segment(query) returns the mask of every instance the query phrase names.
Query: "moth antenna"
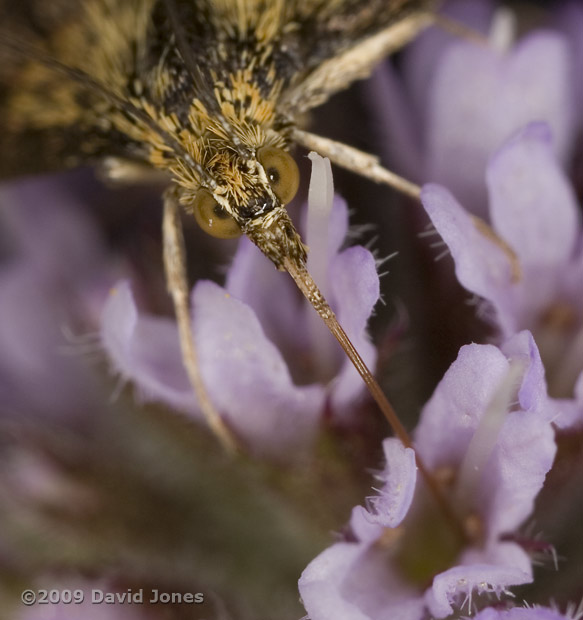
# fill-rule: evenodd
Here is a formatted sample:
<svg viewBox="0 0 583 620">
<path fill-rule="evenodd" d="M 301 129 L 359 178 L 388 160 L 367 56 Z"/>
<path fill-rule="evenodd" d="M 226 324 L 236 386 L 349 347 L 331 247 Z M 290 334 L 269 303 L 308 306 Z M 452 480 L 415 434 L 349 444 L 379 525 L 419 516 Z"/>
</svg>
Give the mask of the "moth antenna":
<svg viewBox="0 0 583 620">
<path fill-rule="evenodd" d="M 146 126 L 159 136 L 170 149 L 186 163 L 195 169 L 197 173 L 212 187 L 216 185 L 214 181 L 202 167 L 190 155 L 173 136 L 159 126 L 154 119 L 147 115 L 144 111 L 114 92 L 82 70 L 65 64 L 46 53 L 2 33 L 0 37 L 0 44 L 15 53 L 33 59 L 48 68 L 62 74 L 98 94 L 122 111 Z"/>
<path fill-rule="evenodd" d="M 414 449 L 411 438 L 378 383 L 346 333 L 338 321 L 333 311 L 307 270 L 304 266 L 300 266 L 288 257 L 284 257 L 283 265 L 309 303 L 316 311 L 338 342 L 365 383 L 369 392 L 379 407 L 395 434 L 406 447 Z M 424 480 L 446 518 L 462 541 L 467 541 L 468 536 L 462 523 L 443 493 L 441 488 L 415 450 L 416 464 Z"/>
<path fill-rule="evenodd" d="M 477 45 L 484 47 L 491 47 L 491 43 L 488 37 L 471 27 L 455 19 L 443 14 L 436 14 L 434 17 L 434 24 L 446 32 L 459 38 L 464 39 Z"/>
</svg>

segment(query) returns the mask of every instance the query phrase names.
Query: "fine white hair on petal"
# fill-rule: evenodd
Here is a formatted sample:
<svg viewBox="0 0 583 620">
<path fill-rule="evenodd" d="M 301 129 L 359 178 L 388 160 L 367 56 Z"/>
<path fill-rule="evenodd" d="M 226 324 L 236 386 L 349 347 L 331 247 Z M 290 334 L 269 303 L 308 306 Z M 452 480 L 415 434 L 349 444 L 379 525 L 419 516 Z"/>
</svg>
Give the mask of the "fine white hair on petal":
<svg viewBox="0 0 583 620">
<path fill-rule="evenodd" d="M 377 478 L 385 483 L 377 496 L 367 498 L 367 505 L 368 509 L 367 518 L 372 522 L 391 528 L 397 527 L 405 517 L 412 502 L 416 483 L 416 476 L 417 470 L 414 450 L 403 445 L 400 440 L 393 438 L 384 439 L 383 447 L 386 459 L 386 468 Z"/>
</svg>

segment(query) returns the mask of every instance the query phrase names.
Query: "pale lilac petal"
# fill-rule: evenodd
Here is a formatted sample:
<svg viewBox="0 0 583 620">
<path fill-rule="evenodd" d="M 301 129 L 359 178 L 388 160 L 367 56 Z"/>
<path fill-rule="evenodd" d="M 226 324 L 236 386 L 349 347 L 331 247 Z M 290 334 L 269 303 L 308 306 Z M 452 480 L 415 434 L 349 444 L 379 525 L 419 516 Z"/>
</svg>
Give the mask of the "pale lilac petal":
<svg viewBox="0 0 583 620">
<path fill-rule="evenodd" d="M 498 442 L 482 477 L 481 486 L 477 494 L 481 513 L 491 537 L 497 537 L 502 534 L 516 530 L 533 511 L 535 499 L 542 487 L 547 473 L 551 468 L 556 452 L 554 432 L 547 416 L 533 411 L 516 411 L 509 414 L 499 435 Z"/>
<path fill-rule="evenodd" d="M 8 226 L 11 238 L 17 241 L 18 246 L 29 263 L 34 263 L 42 274 L 53 279 L 57 278 L 61 280 L 78 278 L 96 271 L 96 267 L 103 267 L 103 251 L 95 227 L 85 213 L 82 205 L 77 204 L 70 194 L 63 190 L 63 181 L 52 177 L 39 177 L 10 183 L 3 185 L 0 194 L 3 212 L 2 226 L 5 231 Z"/>
<path fill-rule="evenodd" d="M 503 331 L 513 333 L 516 317 L 507 309 L 512 307 L 513 301 L 511 289 L 514 280 L 509 256 L 495 243 L 478 230 L 472 218 L 446 189 L 433 184 L 423 186 L 421 197 L 423 205 L 437 231 L 448 246 L 455 264 L 455 272 L 459 281 L 465 288 L 494 303 L 498 312 L 497 319 Z"/>
<path fill-rule="evenodd" d="M 430 93 L 437 73 L 442 63 L 443 54 L 452 43 L 458 40 L 455 36 L 440 28 L 429 28 L 418 36 L 412 44 L 408 46 L 404 54 L 404 76 L 418 120 L 421 126 L 421 134 L 425 133 L 428 114 L 433 104 L 430 100 Z M 494 7 L 493 1 L 485 0 L 456 0 L 446 3 L 442 12 L 449 17 L 466 25 L 478 32 L 487 35 Z"/>
<path fill-rule="evenodd" d="M 316 431 L 324 402 L 324 387 L 318 386 L 296 387 L 278 350 L 265 336 L 257 319 L 250 308 L 212 282 L 202 281 L 196 285 L 193 295 L 193 329 L 203 376 L 211 400 L 235 431 L 258 452 L 283 455 L 293 449 L 307 449 Z M 175 322 L 168 319 L 138 315 L 128 285 L 123 283 L 117 287 L 105 306 L 102 329 L 102 342 L 117 371 L 125 378 L 132 379 L 145 399 L 162 401 L 179 410 L 186 411 L 202 419 L 183 366 Z"/>
<path fill-rule="evenodd" d="M 247 304 L 254 310 L 268 338 L 277 346 L 287 359 L 291 360 L 304 356 L 309 348 L 309 340 L 302 309 L 306 303 L 288 274 L 278 271 L 273 264 L 247 237 L 241 239 L 235 256 L 227 274 L 225 288 L 231 295 Z"/>
<path fill-rule="evenodd" d="M 296 387 L 293 383 L 286 365 L 279 351 L 266 337 L 256 316 L 248 306 L 228 294 L 224 289 L 209 281 L 199 281 L 193 291 L 193 326 L 204 381 L 214 404 L 241 436 L 262 451 L 274 454 L 298 448 L 307 449 L 317 429 L 324 402 L 324 388 L 319 385 Z"/>
<path fill-rule="evenodd" d="M 495 229 L 516 252 L 522 264 L 527 265 L 543 264 L 547 267 L 566 262 L 572 254 L 579 235 L 579 217 L 577 201 L 573 190 L 565 175 L 558 165 L 552 151 L 549 127 L 544 123 L 532 123 L 520 131 L 501 148 L 490 161 L 487 172 L 487 182 L 490 198 L 490 214 Z"/>
<path fill-rule="evenodd" d="M 267 336 L 279 349 L 288 363 L 293 377 L 303 377 L 304 373 L 296 361 L 311 356 L 317 365 L 317 374 L 324 379 L 334 379 L 331 388 L 332 409 L 337 419 L 350 417 L 355 399 L 363 393 L 363 382 L 321 320 L 315 315 L 311 321 L 309 316 L 315 312 L 301 296 L 288 275 L 275 270 L 273 266 L 253 244 L 243 239 L 228 274 L 226 288 L 234 296 L 249 304 L 255 311 Z M 327 254 L 329 263 L 322 270 L 327 273 L 326 287 L 329 291 L 329 301 L 342 325 L 367 364 L 374 369 L 376 351 L 366 336 L 367 321 L 379 296 L 379 282 L 374 259 L 369 251 L 361 247 L 354 247 L 337 254 L 348 229 L 348 211 L 345 201 L 334 196 L 329 225 Z M 330 355 L 323 355 L 324 344 L 328 346 Z"/>
<path fill-rule="evenodd" d="M 524 364 L 525 374 L 518 394 L 520 407 L 525 410 L 547 410 L 549 403 L 546 387 L 544 367 L 535 341 L 530 331 L 522 331 L 503 343 L 500 348 L 503 353 L 511 360 L 519 360 Z"/>
<path fill-rule="evenodd" d="M 202 418 L 182 362 L 176 322 L 171 319 L 139 315 L 129 284 L 121 281 L 112 290 L 103 310 L 101 333 L 102 344 L 114 368 L 124 379 L 133 381 L 141 398 L 146 401 L 153 400 L 167 403 L 175 409 L 195 415 L 198 419 Z"/>
<path fill-rule="evenodd" d="M 480 565 L 498 566 L 511 568 L 532 576 L 533 571 L 532 566 L 532 558 L 521 546 L 514 542 L 506 541 L 495 541 L 481 547 L 470 548 L 463 552 L 457 564 L 465 566 Z"/>
<path fill-rule="evenodd" d="M 531 607 L 519 607 L 508 609 L 487 608 L 479 612 L 474 618 L 474 620 L 572 620 L 569 615 L 564 615 L 554 609 L 542 607 L 535 606 Z"/>
<path fill-rule="evenodd" d="M 532 511 L 534 501 L 552 464 L 556 450 L 553 431 L 550 423 L 551 411 L 544 393 L 544 380 L 539 356 L 530 334 L 524 333 L 512 340 L 507 347 L 513 361 L 525 362 L 524 377 L 517 389 L 522 403 L 533 405 L 534 409 L 526 411 L 519 410 L 507 414 L 479 481 L 479 485 L 466 491 L 476 495 L 472 503 L 478 507 L 489 537 L 493 540 L 501 534 L 515 530 Z M 457 359 L 447 372 L 424 409 L 415 436 L 415 446 L 427 465 L 432 469 L 441 465 L 460 465 L 484 414 L 510 368 L 508 360 L 503 352 L 490 345 L 466 345 L 461 349 Z"/>
<path fill-rule="evenodd" d="M 508 587 L 532 582 L 532 576 L 518 569 L 489 565 L 475 565 L 471 566 L 456 566 L 436 576 L 433 580 L 431 588 L 426 592 L 425 600 L 430 611 L 436 619 L 448 617 L 454 610 L 453 604 L 463 604 L 472 595 L 491 592 L 499 594 L 505 591 Z"/>
<path fill-rule="evenodd" d="M 383 527 L 377 523 L 372 522 L 370 518 L 370 514 L 366 509 L 361 506 L 355 506 L 352 510 L 350 524 L 350 530 L 358 542 L 370 544 L 374 543 L 380 537 L 383 532 Z"/>
<path fill-rule="evenodd" d="M 299 590 L 303 605 L 308 612 L 310 620 L 329 620 L 333 618 L 340 620 L 369 620 L 369 616 L 347 601 L 343 595 L 342 582 L 345 577 L 350 574 L 353 563 L 363 554 L 363 546 L 347 543 L 337 543 L 323 552 L 309 564 L 302 574 L 298 582 Z"/>
<path fill-rule="evenodd" d="M 344 251 L 335 258 L 330 267 L 330 277 L 331 291 L 338 320 L 369 368 L 373 371 L 376 363 L 376 349 L 371 343 L 366 333 L 367 322 L 379 297 L 380 291 L 379 279 L 374 258 L 368 250 L 360 246 L 355 246 Z M 356 397 L 363 392 L 363 382 L 352 364 L 346 358 L 341 370 L 334 382 L 331 395 L 333 408 L 339 417 L 344 417 Z"/>
<path fill-rule="evenodd" d="M 384 439 L 383 446 L 386 462 L 383 472 L 377 475 L 377 479 L 384 483 L 382 488 L 378 490 L 379 495 L 368 498 L 368 519 L 385 527 L 393 528 L 399 525 L 409 510 L 414 495 L 417 477 L 417 470 L 414 450 L 405 447 L 400 440 L 393 438 Z"/>
<path fill-rule="evenodd" d="M 378 67 L 373 73 L 370 79 L 362 83 L 365 94 L 364 103 L 370 111 L 371 121 L 377 135 L 378 147 L 382 156 L 383 163 L 395 172 L 414 182 L 421 182 L 425 179 L 424 170 L 425 161 L 423 155 L 419 123 L 412 108 L 412 104 L 405 91 L 401 78 L 397 73 L 390 59 Z"/>
<path fill-rule="evenodd" d="M 555 413 L 552 419 L 555 426 L 559 429 L 565 429 L 580 428 L 583 424 L 583 396 L 576 394 L 574 399 L 552 399 L 555 406 Z M 583 386 L 583 372 L 579 378 L 576 389 Z"/>
<path fill-rule="evenodd" d="M 305 569 L 299 581 L 300 595 L 311 620 L 403 620 L 420 620 L 423 616 L 423 599 L 392 570 L 385 554 L 374 546 L 362 545 L 351 543 L 337 543 L 322 553 Z"/>
<path fill-rule="evenodd" d="M 499 349 L 491 345 L 482 345 L 472 344 L 462 347 L 455 362 L 451 365 L 423 410 L 420 422 L 415 433 L 415 447 L 427 466 L 432 469 L 444 465 L 460 464 L 482 415 L 509 369 L 508 360 Z"/>
<path fill-rule="evenodd" d="M 18 420 L 35 418 L 43 422 L 86 422 L 96 415 L 101 403 L 98 387 L 95 383 L 81 351 L 75 352 L 74 348 L 65 338 L 62 330 L 71 324 L 70 299 L 55 290 L 50 281 L 38 271 L 37 266 L 26 261 L 16 261 L 0 268 L 0 415 L 13 417 Z"/>
<path fill-rule="evenodd" d="M 572 94 L 570 81 L 568 48 L 565 37 L 556 33 L 539 32 L 525 38 L 507 54 L 503 55 L 493 49 L 464 42 L 451 45 L 443 57 L 434 80 L 430 100 L 428 127 L 428 179 L 448 187 L 458 199 L 473 212 L 483 213 L 486 203 L 486 194 L 483 178 L 488 159 L 497 147 L 514 132 L 530 121 L 547 121 L 553 129 L 557 153 L 561 162 L 566 160 L 572 129 Z"/>
</svg>

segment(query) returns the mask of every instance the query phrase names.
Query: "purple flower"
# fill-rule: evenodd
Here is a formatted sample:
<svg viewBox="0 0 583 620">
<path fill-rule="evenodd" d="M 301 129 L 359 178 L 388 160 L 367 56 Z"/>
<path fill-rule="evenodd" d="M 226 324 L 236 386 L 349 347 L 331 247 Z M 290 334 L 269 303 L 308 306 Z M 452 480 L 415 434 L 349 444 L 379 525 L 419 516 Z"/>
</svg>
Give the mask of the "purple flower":
<svg viewBox="0 0 583 620">
<path fill-rule="evenodd" d="M 279 455 L 306 448 L 318 429 L 327 403 L 337 421 L 349 421 L 351 408 L 362 393 L 362 382 L 312 309 L 306 305 L 288 276 L 276 271 L 268 260 L 246 239 L 242 239 L 223 288 L 210 281 L 198 281 L 192 294 L 193 330 L 204 380 L 212 401 L 240 438 L 256 451 Z M 135 383 L 144 399 L 162 401 L 201 420 L 196 400 L 182 365 L 176 326 L 173 320 L 138 313 L 128 283 L 116 286 L 105 308 L 102 329 L 103 344 L 117 371 Z M 314 174 L 310 203 L 321 203 L 327 211 L 326 235 L 312 244 L 312 262 L 310 266 L 346 331 L 369 365 L 374 366 L 376 354 L 366 335 L 366 322 L 379 296 L 379 285 L 374 258 L 368 250 L 358 246 L 339 251 L 347 230 L 347 207 L 341 199 L 335 198 L 332 206 L 331 172 Z"/>
<path fill-rule="evenodd" d="M 95 329 L 95 321 L 114 277 L 89 219 L 67 194 L 59 189 L 59 181 L 40 178 L 23 182 L 4 185 L 0 193 L 2 224 L 0 275 L 0 406 L 3 416 L 18 420 L 36 418 L 43 421 L 89 421 L 99 408 L 98 388 L 90 370 L 82 361 L 82 350 L 77 351 L 64 335 L 66 331 L 83 334 Z"/>
<path fill-rule="evenodd" d="M 551 396 L 556 397 L 556 423 L 561 426 L 583 421 L 583 233 L 575 195 L 553 156 L 549 128 L 544 124 L 534 122 L 509 140 L 491 159 L 486 176 L 490 200 L 489 209 L 493 229 L 507 247 L 477 228 L 475 222 L 446 189 L 437 185 L 427 185 L 422 191 L 422 202 L 435 227 L 450 249 L 455 265 L 456 275 L 463 286 L 487 301 L 486 309 L 503 339 L 523 329 L 531 329 L 541 353 Z"/>
<path fill-rule="evenodd" d="M 410 178 L 422 182 L 431 181 L 445 185 L 471 212 L 483 214 L 486 203 L 486 189 L 483 180 L 488 159 L 497 147 L 519 128 L 532 121 L 547 121 L 553 128 L 556 152 L 560 161 L 565 164 L 573 149 L 574 131 L 574 97 L 567 37 L 558 32 L 540 30 L 532 32 L 513 45 L 508 15 L 494 11 L 491 3 L 486 0 L 462 0 L 446 4 L 445 14 L 489 36 L 491 43 L 488 47 L 448 35 L 436 28 L 422 34 L 405 54 L 402 83 L 388 63 L 378 69 L 368 87 L 370 94 L 370 105 L 381 124 L 390 165 Z"/>
<path fill-rule="evenodd" d="M 566 614 L 559 613 L 558 609 L 536 606 L 530 607 L 516 607 L 508 609 L 503 609 L 487 608 L 478 613 L 475 617 L 475 620 L 580 620 L 581 612 L 574 611 L 572 614 L 569 610 Z"/>
<path fill-rule="evenodd" d="M 311 620 L 338 618 L 345 620 L 385 619 L 418 620 L 429 615 L 442 619 L 467 603 L 470 610 L 472 595 L 490 593 L 500 596 L 510 587 L 532 581 L 531 558 L 510 536 L 532 513 L 534 500 L 553 461 L 556 448 L 546 409 L 548 402 L 537 349 L 529 332 L 522 332 L 500 349 L 490 345 L 465 345 L 424 408 L 415 436 L 415 450 L 426 466 L 441 483 L 444 494 L 465 530 L 468 540 L 462 542 L 453 531 L 449 520 L 442 516 L 415 470 L 410 449 L 403 449 L 394 438 L 383 443 L 388 464 L 378 478 L 384 483 L 377 496 L 369 499 L 368 510 L 358 506 L 353 510 L 349 535 L 319 555 L 306 569 L 299 580 L 300 593 Z"/>
</svg>

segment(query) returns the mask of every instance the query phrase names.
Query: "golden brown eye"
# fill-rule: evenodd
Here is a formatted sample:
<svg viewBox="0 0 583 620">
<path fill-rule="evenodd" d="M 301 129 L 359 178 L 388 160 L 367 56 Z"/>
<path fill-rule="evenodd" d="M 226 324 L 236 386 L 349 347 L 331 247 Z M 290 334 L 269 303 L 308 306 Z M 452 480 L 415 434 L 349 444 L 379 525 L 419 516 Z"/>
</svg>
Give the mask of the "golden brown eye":
<svg viewBox="0 0 583 620">
<path fill-rule="evenodd" d="M 222 206 L 218 204 L 212 195 L 208 190 L 201 188 L 197 192 L 192 206 L 195 218 L 199 225 L 204 231 L 212 236 L 219 238 L 234 238 L 239 236 L 243 233 L 240 228 L 230 214 L 228 214 Z"/>
<path fill-rule="evenodd" d="M 297 192 L 299 185 L 299 170 L 297 165 L 293 158 L 286 152 L 279 148 L 266 146 L 259 149 L 257 154 L 258 160 L 264 168 L 274 192 L 278 199 L 284 204 L 288 204 L 294 197 Z"/>
</svg>

